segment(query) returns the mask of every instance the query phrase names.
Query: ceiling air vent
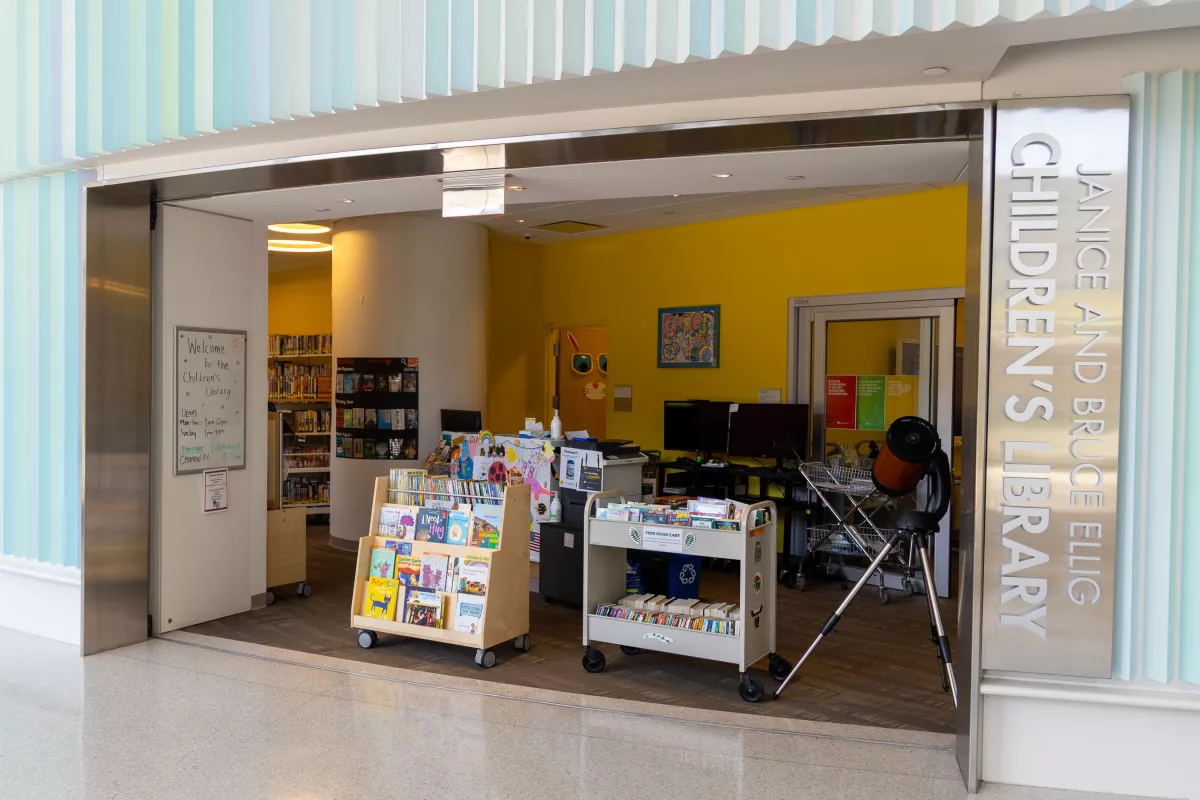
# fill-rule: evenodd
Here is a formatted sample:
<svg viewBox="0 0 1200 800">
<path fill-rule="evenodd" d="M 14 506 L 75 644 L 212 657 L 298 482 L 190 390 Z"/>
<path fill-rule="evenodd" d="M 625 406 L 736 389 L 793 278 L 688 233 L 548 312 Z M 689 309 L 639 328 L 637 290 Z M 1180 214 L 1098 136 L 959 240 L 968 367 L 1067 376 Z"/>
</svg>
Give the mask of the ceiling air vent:
<svg viewBox="0 0 1200 800">
<path fill-rule="evenodd" d="M 565 234 L 575 234 L 607 229 L 607 226 L 583 222 L 565 220 L 557 222 L 534 226 L 534 229 L 539 230 Z"/>
</svg>

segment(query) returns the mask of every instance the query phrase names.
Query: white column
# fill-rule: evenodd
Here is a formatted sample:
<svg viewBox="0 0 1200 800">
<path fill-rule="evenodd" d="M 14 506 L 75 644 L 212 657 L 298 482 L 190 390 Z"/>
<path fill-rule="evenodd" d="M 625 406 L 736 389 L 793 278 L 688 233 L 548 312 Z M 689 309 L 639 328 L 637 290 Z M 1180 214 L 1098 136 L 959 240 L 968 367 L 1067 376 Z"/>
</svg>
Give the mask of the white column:
<svg viewBox="0 0 1200 800">
<path fill-rule="evenodd" d="M 332 459 L 331 535 L 333 543 L 357 548 L 357 539 L 368 532 L 374 478 L 395 467 L 419 467 L 440 436 L 440 409 L 484 410 L 486 404 L 487 230 L 471 222 L 399 215 L 383 215 L 350 219 L 334 226 L 332 272 L 333 340 L 336 357 L 419 357 L 418 461 Z"/>
</svg>

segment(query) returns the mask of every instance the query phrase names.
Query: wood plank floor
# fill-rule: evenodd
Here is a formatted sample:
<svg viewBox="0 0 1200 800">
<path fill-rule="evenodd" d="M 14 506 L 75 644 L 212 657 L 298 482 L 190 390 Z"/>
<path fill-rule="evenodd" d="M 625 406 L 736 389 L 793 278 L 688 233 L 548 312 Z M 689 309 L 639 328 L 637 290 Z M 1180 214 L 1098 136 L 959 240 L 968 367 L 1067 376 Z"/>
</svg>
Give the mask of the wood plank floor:
<svg viewBox="0 0 1200 800">
<path fill-rule="evenodd" d="M 840 624 L 836 635 L 825 641 L 779 701 L 747 704 L 738 697 L 736 666 L 662 654 L 623 655 L 616 646 L 604 646 L 608 667 L 602 674 L 588 674 L 580 664 L 581 611 L 531 597 L 531 652 L 497 649 L 498 664 L 486 672 L 473 664 L 473 650 L 381 635 L 379 645 L 370 651 L 359 648 L 349 623 L 355 556 L 328 547 L 328 527 L 313 525 L 308 535 L 309 581 L 315 590 L 310 598 L 299 598 L 287 587 L 278 590 L 275 605 L 187 628 L 190 632 L 323 655 L 519 685 L 706 709 L 948 733 L 954 730 L 955 711 L 949 695 L 942 692 L 929 633 L 924 597 L 904 598 L 895 592 L 890 606 L 878 605 L 873 591 L 864 591 Z M 839 583 L 820 583 L 806 592 L 778 589 L 778 652 L 794 663 L 844 596 Z M 701 595 L 707 599 L 736 600 L 736 577 L 704 570 Z M 955 603 L 943 602 L 942 611 L 954 642 Z M 762 662 L 753 671 L 771 694 L 775 687 Z"/>
</svg>

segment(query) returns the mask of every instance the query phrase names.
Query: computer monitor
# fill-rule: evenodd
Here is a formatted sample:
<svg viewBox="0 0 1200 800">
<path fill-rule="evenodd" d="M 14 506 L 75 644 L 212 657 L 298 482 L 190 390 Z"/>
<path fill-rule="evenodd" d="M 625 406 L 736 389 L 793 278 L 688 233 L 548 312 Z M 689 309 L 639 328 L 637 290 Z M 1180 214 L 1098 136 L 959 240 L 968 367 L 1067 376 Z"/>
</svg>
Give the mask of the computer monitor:
<svg viewBox="0 0 1200 800">
<path fill-rule="evenodd" d="M 809 406 L 805 404 L 756 404 L 740 403 L 730 414 L 729 446 L 728 455 L 736 457 L 773 458 L 779 461 L 792 458 L 798 454 L 802 459 L 807 457 L 808 446 Z"/>
<path fill-rule="evenodd" d="M 695 452 L 708 454 L 725 452 L 728 445 L 728 426 L 730 403 L 702 400 L 664 401 L 664 449 Z"/>
<path fill-rule="evenodd" d="M 441 430 L 459 433 L 479 433 L 483 428 L 481 411 L 453 410 L 441 409 Z"/>
</svg>

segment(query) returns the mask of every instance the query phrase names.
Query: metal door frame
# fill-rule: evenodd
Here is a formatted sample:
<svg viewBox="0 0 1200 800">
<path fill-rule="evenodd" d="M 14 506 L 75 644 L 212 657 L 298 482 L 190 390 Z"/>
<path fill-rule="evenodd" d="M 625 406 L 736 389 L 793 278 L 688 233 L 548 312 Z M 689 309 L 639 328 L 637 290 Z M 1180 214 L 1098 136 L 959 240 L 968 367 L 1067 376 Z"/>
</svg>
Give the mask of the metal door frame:
<svg viewBox="0 0 1200 800">
<path fill-rule="evenodd" d="M 821 458 L 824 451 L 824 393 L 817 390 L 816 377 L 825 373 L 826 365 L 827 325 L 831 322 L 842 322 L 899 319 L 917 319 L 924 322 L 937 318 L 940 327 L 936 339 L 930 334 L 930 344 L 937 349 L 937 366 L 935 371 L 927 348 L 923 348 L 921 355 L 923 372 L 920 390 L 928 404 L 931 390 L 936 392 L 934 425 L 944 443 L 952 440 L 955 333 L 955 299 L 927 301 L 914 305 L 891 302 L 842 305 L 830 310 L 815 309 L 811 311 L 811 359 L 809 397 L 811 412 L 810 434 L 813 458 Z M 950 515 L 958 509 L 948 510 L 941 522 L 941 529 L 936 536 L 933 550 L 935 577 L 942 597 L 948 597 L 950 588 Z"/>
</svg>

